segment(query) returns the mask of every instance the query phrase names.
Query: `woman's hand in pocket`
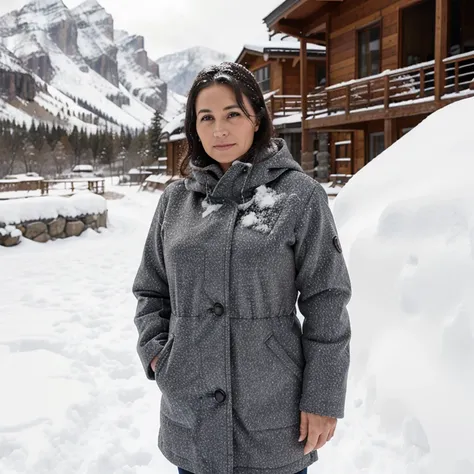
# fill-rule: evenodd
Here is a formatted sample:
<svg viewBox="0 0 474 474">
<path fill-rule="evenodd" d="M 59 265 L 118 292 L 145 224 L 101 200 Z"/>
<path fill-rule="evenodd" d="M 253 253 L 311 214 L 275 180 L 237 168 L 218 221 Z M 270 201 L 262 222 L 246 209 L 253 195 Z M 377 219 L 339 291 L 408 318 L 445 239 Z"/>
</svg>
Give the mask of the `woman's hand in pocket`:
<svg viewBox="0 0 474 474">
<path fill-rule="evenodd" d="M 155 356 L 152 360 L 150 364 L 151 368 L 152 368 L 153 372 L 155 372 L 156 365 L 158 360 L 158 356 Z"/>
</svg>

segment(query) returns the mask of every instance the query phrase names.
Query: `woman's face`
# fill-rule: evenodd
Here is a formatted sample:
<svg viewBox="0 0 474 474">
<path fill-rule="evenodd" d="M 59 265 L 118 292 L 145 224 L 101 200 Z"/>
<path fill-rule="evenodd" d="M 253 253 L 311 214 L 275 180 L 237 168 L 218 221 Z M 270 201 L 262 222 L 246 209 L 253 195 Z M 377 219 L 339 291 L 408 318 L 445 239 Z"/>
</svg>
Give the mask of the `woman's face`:
<svg viewBox="0 0 474 474">
<path fill-rule="evenodd" d="M 246 109 L 250 116 L 251 121 L 237 104 L 235 95 L 230 87 L 226 85 L 215 84 L 200 91 L 196 100 L 196 129 L 204 149 L 208 155 L 220 164 L 224 171 L 228 169 L 233 161 L 244 155 L 251 147 L 254 139 L 254 135 L 259 126 L 256 121 L 255 112 L 248 98 L 243 94 L 243 101 Z"/>
</svg>

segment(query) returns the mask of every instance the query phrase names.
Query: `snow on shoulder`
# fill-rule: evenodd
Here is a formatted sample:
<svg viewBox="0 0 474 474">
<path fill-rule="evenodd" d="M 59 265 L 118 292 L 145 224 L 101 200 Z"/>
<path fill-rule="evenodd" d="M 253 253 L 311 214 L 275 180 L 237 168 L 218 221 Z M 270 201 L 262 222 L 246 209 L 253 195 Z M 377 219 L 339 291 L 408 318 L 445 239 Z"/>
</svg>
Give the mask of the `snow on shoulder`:
<svg viewBox="0 0 474 474">
<path fill-rule="evenodd" d="M 373 473 L 467 474 L 474 472 L 474 452 L 472 448 L 474 417 L 474 195 L 472 180 L 474 173 L 472 119 L 474 115 L 474 97 L 450 105 L 431 115 L 355 175 L 334 200 L 334 212 L 353 285 L 353 297 L 349 307 L 353 329 L 351 376 L 349 380 L 347 423 L 351 427 L 338 442 L 337 449 L 325 451 L 333 472 L 355 472 L 346 459 L 364 458 L 364 472 Z"/>
<path fill-rule="evenodd" d="M 68 197 L 62 197 L 52 196 L 28 198 L 0 201 L 0 222 L 7 224 L 17 224 L 29 221 L 47 219 L 54 219 L 59 216 L 68 217 L 76 217 L 89 214 L 100 214 L 107 210 L 107 202 L 105 198 L 89 191 L 83 191 Z"/>
</svg>

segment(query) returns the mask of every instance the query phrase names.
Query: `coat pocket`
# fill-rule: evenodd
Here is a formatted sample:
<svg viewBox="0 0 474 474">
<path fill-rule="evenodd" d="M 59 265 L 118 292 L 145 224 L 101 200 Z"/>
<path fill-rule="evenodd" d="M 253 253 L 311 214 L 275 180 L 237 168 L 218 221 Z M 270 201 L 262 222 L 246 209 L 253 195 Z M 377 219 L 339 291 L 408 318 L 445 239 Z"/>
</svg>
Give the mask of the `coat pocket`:
<svg viewBox="0 0 474 474">
<path fill-rule="evenodd" d="M 167 341 L 158 356 L 158 360 L 156 365 L 155 368 L 155 380 L 159 386 L 158 380 L 161 370 L 163 367 L 170 354 L 174 339 L 174 334 L 170 334 Z"/>
<path fill-rule="evenodd" d="M 271 350 L 278 358 L 284 367 L 291 372 L 300 380 L 302 380 L 303 376 L 302 372 L 303 368 L 298 366 L 294 360 L 288 355 L 286 351 L 278 341 L 272 332 L 265 341 L 266 344 Z"/>
<path fill-rule="evenodd" d="M 236 415 L 244 431 L 274 430 L 299 424 L 299 405 L 302 389 L 302 371 L 273 333 L 272 333 L 261 338 L 252 337 L 248 340 L 242 339 L 238 350 L 234 352 L 233 379 L 233 402 Z"/>
<path fill-rule="evenodd" d="M 195 426 L 200 404 L 200 398 L 201 393 L 199 371 L 196 365 L 196 356 L 189 349 L 186 338 L 180 334 L 170 333 L 168 340 L 160 354 L 155 371 L 155 380 L 161 393 L 160 412 L 173 422 L 187 428 Z"/>
</svg>

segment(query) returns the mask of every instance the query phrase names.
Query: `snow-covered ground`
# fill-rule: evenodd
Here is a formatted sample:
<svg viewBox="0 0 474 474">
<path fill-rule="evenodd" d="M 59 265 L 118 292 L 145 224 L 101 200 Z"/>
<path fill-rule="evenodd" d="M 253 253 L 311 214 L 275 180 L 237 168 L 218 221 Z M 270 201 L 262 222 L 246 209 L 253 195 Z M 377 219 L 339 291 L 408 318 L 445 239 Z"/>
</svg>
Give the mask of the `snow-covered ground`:
<svg viewBox="0 0 474 474">
<path fill-rule="evenodd" d="M 464 100 L 439 111 L 356 174 L 332 202 L 355 293 L 349 307 L 353 329 L 351 364 L 345 418 L 338 421 L 335 437 L 319 451 L 319 461 L 309 468 L 309 474 L 474 474 L 474 403 L 474 190 L 469 179 L 474 173 L 472 123 L 474 99 Z M 160 193 L 136 193 L 137 187 L 106 187 L 126 195 L 122 200 L 108 200 L 109 228 L 98 235 L 90 229 L 80 237 L 41 244 L 24 240 L 20 246 L 0 249 L 1 272 L 0 333 L 0 474 L 175 474 L 177 469 L 164 458 L 156 446 L 159 418 L 160 393 L 156 385 L 146 379 L 135 351 L 136 331 L 133 321 L 136 302 L 130 290 L 147 232 Z M 459 173 L 449 179 L 446 163 Z"/>
<path fill-rule="evenodd" d="M 109 228 L 98 234 L 89 229 L 80 237 L 40 244 L 25 239 L 15 248 L 0 248 L 2 282 L 0 306 L 0 474 L 63 474 L 67 473 L 108 474 L 174 473 L 176 469 L 160 456 L 156 447 L 160 394 L 158 388 L 145 378 L 135 350 L 136 330 L 133 321 L 136 300 L 131 293 L 132 280 L 137 269 L 148 227 L 161 193 L 136 193 L 137 187 L 116 186 L 115 191 L 128 194 L 122 200 L 108 200 Z"/>
</svg>

